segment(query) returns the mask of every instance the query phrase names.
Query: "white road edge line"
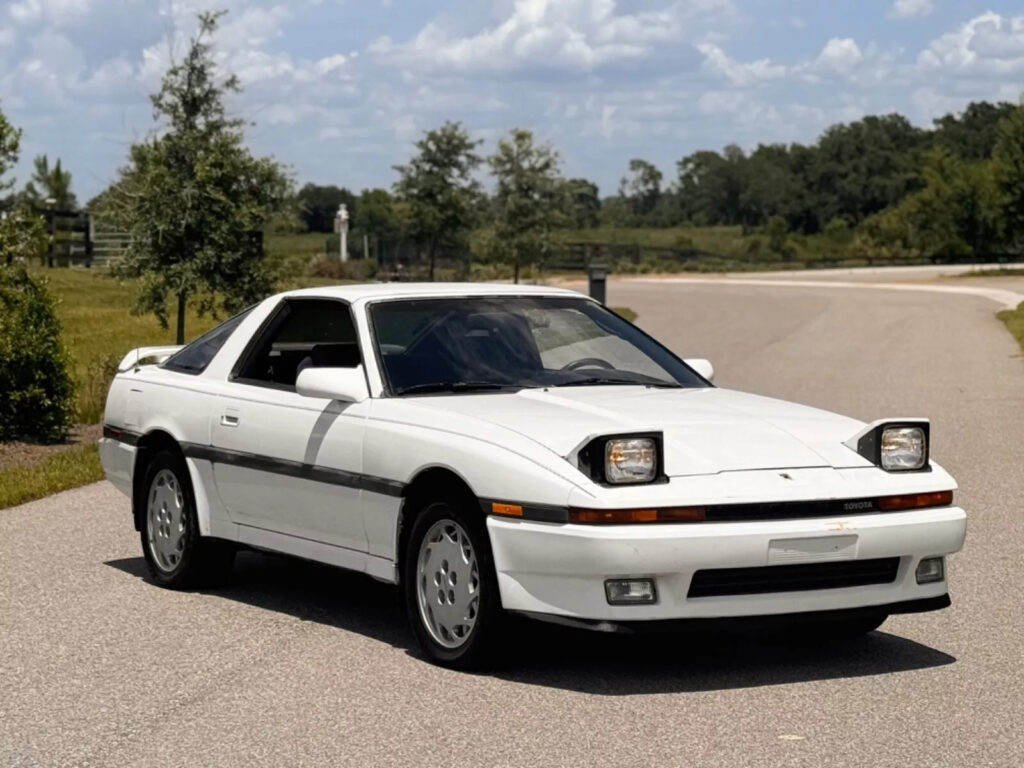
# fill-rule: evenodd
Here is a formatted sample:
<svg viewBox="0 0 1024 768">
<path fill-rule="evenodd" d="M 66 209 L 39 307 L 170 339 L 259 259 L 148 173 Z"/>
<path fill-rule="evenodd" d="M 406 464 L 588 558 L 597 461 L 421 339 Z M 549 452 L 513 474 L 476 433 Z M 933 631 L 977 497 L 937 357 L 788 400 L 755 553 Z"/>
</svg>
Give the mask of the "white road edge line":
<svg viewBox="0 0 1024 768">
<path fill-rule="evenodd" d="M 779 287 L 791 287 L 872 289 L 942 293 L 975 296 L 989 299 L 1008 309 L 1016 309 L 1024 300 L 1024 294 L 1004 289 L 966 286 L 950 286 L 919 284 L 881 283 L 829 281 L 732 278 L 711 279 L 670 277 L 666 278 L 630 278 L 622 278 L 626 282 L 658 284 L 671 283 L 726 286 L 737 285 Z"/>
</svg>

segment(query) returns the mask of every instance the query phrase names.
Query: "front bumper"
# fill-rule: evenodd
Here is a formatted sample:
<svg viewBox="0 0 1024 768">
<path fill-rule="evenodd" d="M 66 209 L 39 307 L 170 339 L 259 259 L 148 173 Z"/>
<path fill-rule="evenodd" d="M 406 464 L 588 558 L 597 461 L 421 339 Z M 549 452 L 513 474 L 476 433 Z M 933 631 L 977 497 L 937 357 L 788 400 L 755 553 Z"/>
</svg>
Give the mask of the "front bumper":
<svg viewBox="0 0 1024 768">
<path fill-rule="evenodd" d="M 966 532 L 966 513 L 957 506 L 897 513 L 883 513 L 843 518 L 724 523 L 697 523 L 615 526 L 552 524 L 493 517 L 487 520 L 502 603 L 507 610 L 593 621 L 617 622 L 780 615 L 864 608 L 941 598 L 949 592 L 946 580 L 919 586 L 914 573 L 921 558 L 951 555 L 962 548 Z M 691 580 L 697 570 L 764 567 L 778 564 L 779 542 L 808 542 L 805 554 L 799 544 L 786 550 L 786 564 L 900 558 L 893 583 L 803 591 L 688 598 Z M 604 588 L 606 578 L 646 578 L 656 580 L 659 600 L 652 604 L 614 606 L 607 603 Z M 821 554 L 832 537 L 842 540 L 831 555 Z"/>
<path fill-rule="evenodd" d="M 132 496 L 133 474 L 137 447 L 121 440 L 108 437 L 101 437 L 98 442 L 98 446 L 100 461 L 108 480 L 123 493 L 130 497 Z"/>
</svg>

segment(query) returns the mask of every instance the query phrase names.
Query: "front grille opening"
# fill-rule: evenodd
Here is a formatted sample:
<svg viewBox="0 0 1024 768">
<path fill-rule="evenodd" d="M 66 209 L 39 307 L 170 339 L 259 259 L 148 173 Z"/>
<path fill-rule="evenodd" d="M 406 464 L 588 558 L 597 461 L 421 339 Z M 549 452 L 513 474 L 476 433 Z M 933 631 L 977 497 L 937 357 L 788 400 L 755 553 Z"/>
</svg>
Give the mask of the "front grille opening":
<svg viewBox="0 0 1024 768">
<path fill-rule="evenodd" d="M 692 579 L 688 594 L 688 598 L 745 595 L 818 590 L 893 583 L 896 579 L 899 566 L 899 557 L 838 562 L 723 569 L 707 569 L 697 571 Z"/>
</svg>

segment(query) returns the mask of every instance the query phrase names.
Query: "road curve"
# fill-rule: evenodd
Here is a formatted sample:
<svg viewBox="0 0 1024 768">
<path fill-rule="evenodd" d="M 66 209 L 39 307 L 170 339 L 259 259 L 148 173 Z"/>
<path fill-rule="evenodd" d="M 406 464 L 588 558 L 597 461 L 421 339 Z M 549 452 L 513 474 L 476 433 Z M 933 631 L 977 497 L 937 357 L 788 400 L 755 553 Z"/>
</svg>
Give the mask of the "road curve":
<svg viewBox="0 0 1024 768">
<path fill-rule="evenodd" d="M 993 315 L 997 305 L 984 297 L 828 287 L 613 281 L 609 303 L 635 308 L 640 324 L 685 356 L 712 358 L 720 384 L 806 402 L 863 418 L 928 415 L 933 419 L 934 454 L 961 482 L 959 499 L 971 514 L 967 549 L 949 563 L 954 607 L 939 613 L 895 618 L 861 642 L 799 648 L 759 636 L 651 640 L 613 638 L 531 625 L 518 629 L 519 655 L 508 668 L 489 675 L 464 675 L 429 666 L 412 652 L 393 589 L 364 578 L 283 558 L 245 554 L 232 587 L 213 592 L 173 593 L 147 584 L 126 500 L 104 482 L 0 513 L 0 766 L 350 765 L 367 766 L 926 766 L 1016 766 L 1024 762 L 1024 636 L 1021 491 L 1024 481 L 1024 363 L 1013 340 Z"/>
</svg>

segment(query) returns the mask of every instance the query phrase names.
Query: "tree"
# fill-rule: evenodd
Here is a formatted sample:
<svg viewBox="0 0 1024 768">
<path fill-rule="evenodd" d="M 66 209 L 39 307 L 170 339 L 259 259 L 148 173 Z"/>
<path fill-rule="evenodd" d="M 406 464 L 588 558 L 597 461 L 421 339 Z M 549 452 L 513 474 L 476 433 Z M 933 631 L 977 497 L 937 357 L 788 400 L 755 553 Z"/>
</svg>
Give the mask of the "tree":
<svg viewBox="0 0 1024 768">
<path fill-rule="evenodd" d="M 378 237 L 385 237 L 392 236 L 399 231 L 401 224 L 397 213 L 392 195 L 385 189 L 364 189 L 358 199 L 356 210 L 358 211 L 354 221 L 355 226 L 367 234 Z"/>
<path fill-rule="evenodd" d="M 816 220 L 808 223 L 807 231 L 817 232 L 827 221 L 839 216 L 855 223 L 898 202 L 924 185 L 921 175 L 921 153 L 926 146 L 928 137 L 901 115 L 892 114 L 881 116 L 869 116 L 853 123 L 835 125 L 826 130 L 818 143 L 815 158 L 807 183 L 813 208 L 817 213 Z"/>
<path fill-rule="evenodd" d="M 735 145 L 728 145 L 722 154 L 712 151 L 697 151 L 678 162 L 679 174 L 678 187 L 688 214 L 694 220 L 713 225 L 739 223 L 741 199 L 745 186 L 744 166 L 746 158 L 741 148 Z"/>
<path fill-rule="evenodd" d="M 651 213 L 657 205 L 661 195 L 662 172 L 654 165 L 642 159 L 636 158 L 630 160 L 629 167 L 629 175 L 622 179 L 620 185 L 620 196 L 628 200 L 635 215 L 639 217 L 645 216 Z"/>
<path fill-rule="evenodd" d="M 488 158 L 488 163 L 497 182 L 495 201 L 497 209 L 495 224 L 495 251 L 513 262 L 515 281 L 518 282 L 520 266 L 528 259 L 543 259 L 549 248 L 551 231 L 558 217 L 557 197 L 560 189 L 560 161 L 557 152 L 549 146 L 535 145 L 533 134 L 526 129 L 514 129 L 507 138 L 499 141 L 495 154 Z"/>
<path fill-rule="evenodd" d="M 47 155 L 42 155 L 34 157 L 34 172 L 32 178 L 25 187 L 24 196 L 27 202 L 36 207 L 53 208 L 62 211 L 73 211 L 77 209 L 77 200 L 71 189 L 72 178 L 70 172 L 63 169 L 59 158 L 51 169 Z"/>
<path fill-rule="evenodd" d="M 992 168 L 997 210 L 1003 224 L 1005 239 L 1011 250 L 1016 253 L 1024 253 L 1024 103 L 1001 120 L 997 129 L 997 138 L 992 157 Z"/>
<path fill-rule="evenodd" d="M 131 233 L 131 243 L 116 269 L 121 276 L 142 278 L 135 311 L 152 313 L 167 327 L 167 301 L 174 298 L 177 306 L 176 340 L 184 344 L 186 304 L 192 301 L 200 314 L 222 310 L 231 312 L 268 294 L 273 286 L 262 261 L 262 231 L 269 218 L 288 196 L 290 183 L 276 162 L 268 158 L 254 158 L 243 144 L 242 121 L 226 116 L 224 97 L 240 89 L 236 76 L 219 77 L 210 43 L 222 13 L 200 13 L 198 29 L 182 62 L 172 65 L 163 76 L 160 90 L 151 97 L 156 120 L 164 122 L 157 134 L 131 147 L 129 162 L 111 192 L 111 207 L 117 220 Z"/>
<path fill-rule="evenodd" d="M 406 165 L 394 166 L 400 177 L 395 186 L 395 195 L 409 204 L 408 233 L 425 247 L 428 255 L 430 280 L 434 278 L 436 256 L 439 248 L 458 248 L 463 245 L 475 217 L 476 201 L 480 194 L 479 184 L 472 175 L 482 161 L 475 151 L 481 142 L 471 139 L 460 123 L 447 122 L 439 128 L 427 132 L 415 145 L 419 152 Z"/>
<path fill-rule="evenodd" d="M 21 131 L 10 124 L 0 109 L 0 192 L 12 188 L 14 179 L 5 181 L 3 177 L 17 162 L 19 155 Z"/>
<path fill-rule="evenodd" d="M 742 164 L 743 189 L 738 200 L 738 222 L 749 228 L 768 224 L 770 218 L 778 216 L 785 219 L 786 228 L 799 227 L 803 220 L 802 214 L 803 186 L 794 169 L 792 149 L 784 144 L 759 145 Z"/>
<path fill-rule="evenodd" d="M 10 265 L 16 262 L 28 262 L 37 257 L 41 258 L 46 248 L 47 238 L 42 219 L 28 208 L 20 204 L 10 205 L 6 211 L 0 206 L 0 264 Z M 19 155 L 21 131 L 10 124 L 0 110 L 0 192 L 11 188 L 14 183 L 13 179 L 5 181 L 4 176 L 17 162 Z"/>
<path fill-rule="evenodd" d="M 329 233 L 334 231 L 334 222 L 340 205 L 345 204 L 348 210 L 350 217 L 354 217 L 357 205 L 355 195 L 347 189 L 338 187 L 333 185 L 323 186 L 307 183 L 299 191 L 297 196 L 300 206 L 300 215 L 310 232 L 320 232 Z"/>
<path fill-rule="evenodd" d="M 597 226 L 601 209 L 601 203 L 598 186 L 589 180 L 581 178 L 565 179 L 561 185 L 562 206 L 568 226 L 577 229 L 591 228 Z"/>
<path fill-rule="evenodd" d="M 45 250 L 46 238 L 41 219 L 25 206 L 19 206 L 9 210 L 0 210 L 0 441 L 29 438 L 52 442 L 64 437 L 73 415 L 74 387 L 69 372 L 69 358 L 61 339 L 61 330 L 54 303 L 42 281 L 33 279 L 21 263 L 41 254 Z M 17 163 L 21 132 L 10 124 L 0 110 L 0 191 L 11 188 L 13 182 L 4 179 L 5 173 Z"/>
<path fill-rule="evenodd" d="M 856 243 L 857 250 L 867 255 L 960 258 L 971 256 L 982 257 L 991 253 L 993 245 L 998 242 L 998 215 L 995 186 L 991 164 L 986 161 L 966 162 L 948 150 L 940 147 L 927 152 L 922 173 L 925 183 L 924 188 L 868 219 L 861 226 Z"/>
<path fill-rule="evenodd" d="M 1007 102 L 1001 102 L 994 104 L 987 102 L 972 102 L 959 114 L 949 114 L 934 120 L 934 129 L 933 140 L 935 145 L 946 149 L 963 160 L 981 160 L 990 158 L 997 139 L 998 124 L 1016 109 L 1014 104 Z"/>
</svg>

